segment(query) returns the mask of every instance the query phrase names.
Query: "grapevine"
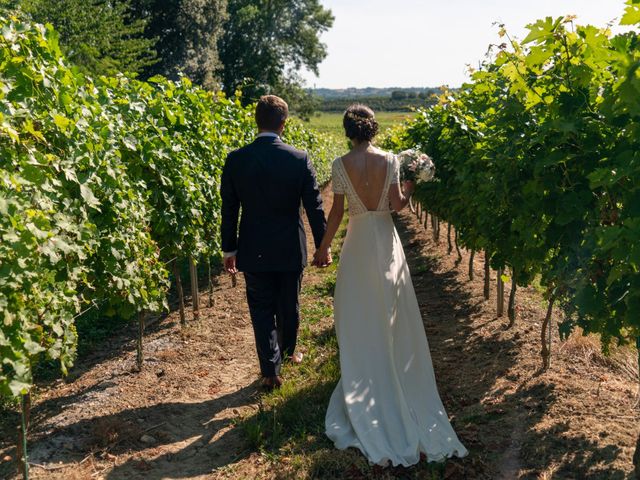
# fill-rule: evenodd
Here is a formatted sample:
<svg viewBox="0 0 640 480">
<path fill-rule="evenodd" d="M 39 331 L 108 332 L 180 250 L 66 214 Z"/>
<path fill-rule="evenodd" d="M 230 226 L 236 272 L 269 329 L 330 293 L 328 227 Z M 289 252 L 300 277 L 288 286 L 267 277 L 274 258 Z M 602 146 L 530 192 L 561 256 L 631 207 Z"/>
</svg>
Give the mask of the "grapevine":
<svg viewBox="0 0 640 480">
<path fill-rule="evenodd" d="M 540 20 L 530 25 L 527 37 L 521 43 L 510 37 L 503 27 L 499 33 L 505 42 L 492 48 L 490 56 L 458 91 L 443 91 L 436 106 L 420 111 L 416 118 L 388 134 L 384 145 L 395 150 L 418 147 L 437 160 L 437 181 L 417 186 L 416 198 L 434 215 L 452 225 L 462 245 L 471 251 L 485 251 L 487 280 L 489 265 L 500 272 L 498 290 L 500 298 L 502 281 L 513 282 L 508 307 L 511 326 L 515 320 L 515 289 L 537 280 L 546 292 L 549 313 L 555 303 L 565 312 L 559 330 L 565 338 L 577 325 L 586 333 L 599 333 L 605 353 L 612 341 L 628 343 L 640 337 L 640 78 L 637 74 L 640 57 L 639 35 L 636 31 L 612 36 L 609 29 L 575 25 L 572 17 Z M 638 25 L 637 1 L 629 0 L 622 24 Z M 548 367 L 548 346 L 543 347 L 544 367 Z M 504 299 L 498 298 L 498 310 L 501 314 Z M 485 297 L 489 298 L 489 287 L 485 282 Z M 548 339 L 542 334 L 543 346 Z"/>
<path fill-rule="evenodd" d="M 145 313 L 167 309 L 168 268 L 175 258 L 210 259 L 219 256 L 220 174 L 227 153 L 254 138 L 253 106 L 243 107 L 239 101 L 195 86 L 185 77 L 175 83 L 158 76 L 145 83 L 125 76 L 90 78 L 67 64 L 60 51 L 55 30 L 14 17 L 0 17 L 0 238 L 0 352 L 2 359 L 0 394 L 16 398 L 28 395 L 33 384 L 33 365 L 44 357 L 58 361 L 64 374 L 73 364 L 78 340 L 74 320 L 90 308 L 99 308 L 107 322 L 110 316 L 137 319 L 142 333 Z M 327 181 L 334 154 L 328 138 L 308 131 L 299 121 L 291 121 L 286 140 L 309 151 L 323 183 Z"/>
</svg>

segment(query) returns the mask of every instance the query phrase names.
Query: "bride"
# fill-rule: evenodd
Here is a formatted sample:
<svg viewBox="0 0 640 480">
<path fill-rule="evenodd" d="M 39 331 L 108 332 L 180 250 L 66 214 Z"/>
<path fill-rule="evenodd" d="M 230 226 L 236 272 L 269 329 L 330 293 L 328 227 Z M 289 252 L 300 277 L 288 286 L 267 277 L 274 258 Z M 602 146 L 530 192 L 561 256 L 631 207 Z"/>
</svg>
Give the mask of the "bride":
<svg viewBox="0 0 640 480">
<path fill-rule="evenodd" d="M 349 205 L 349 223 L 340 259 L 334 298 L 335 325 L 339 346 L 341 377 L 331 397 L 326 416 L 326 433 L 338 449 L 356 447 L 373 463 L 409 466 L 418 463 L 423 452 L 428 461 L 438 461 L 454 455 L 461 457 L 468 453 L 457 437 L 450 423 L 438 393 L 425 331 L 403 249 L 392 219 L 389 205 L 396 212 L 406 207 L 414 186 L 410 181 L 404 183 L 402 192 L 399 180 L 399 166 L 395 156 L 373 147 L 371 142 L 379 129 L 373 111 L 365 105 L 351 105 L 344 114 L 343 124 L 346 135 L 354 146 L 348 154 L 335 160 L 332 166 L 333 205 L 329 217 L 327 231 L 314 259 L 314 264 L 320 266 L 331 263 L 329 248 L 343 217 L 345 195 Z"/>
</svg>

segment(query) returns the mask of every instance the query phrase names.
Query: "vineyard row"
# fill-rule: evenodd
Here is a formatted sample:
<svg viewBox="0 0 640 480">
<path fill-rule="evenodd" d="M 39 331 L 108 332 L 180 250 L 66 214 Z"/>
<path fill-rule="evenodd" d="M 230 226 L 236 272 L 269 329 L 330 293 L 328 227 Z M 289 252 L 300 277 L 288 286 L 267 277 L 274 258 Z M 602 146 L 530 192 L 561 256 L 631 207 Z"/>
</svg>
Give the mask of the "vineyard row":
<svg viewBox="0 0 640 480">
<path fill-rule="evenodd" d="M 509 310 L 511 325 L 515 320 L 515 289 L 538 281 L 544 290 L 550 313 L 554 304 L 564 311 L 559 332 L 565 337 L 577 326 L 587 333 L 599 333 L 605 352 L 612 341 L 640 343 L 640 38 L 636 28 L 640 23 L 640 1 L 629 0 L 621 24 L 630 26 L 630 31 L 613 36 L 608 28 L 575 25 L 573 18 L 546 18 L 530 25 L 528 36 L 519 42 L 501 28 L 502 44 L 492 46 L 485 62 L 457 92 L 444 91 L 436 105 L 418 113 L 417 117 L 386 135 L 384 145 L 394 150 L 416 147 L 433 156 L 437 169 L 436 181 L 419 185 L 415 196 L 424 209 L 453 226 L 460 243 L 471 251 L 484 251 L 490 266 L 499 271 L 498 279 L 512 282 Z M 542 336 L 544 367 L 549 364 L 544 330 Z"/>
</svg>

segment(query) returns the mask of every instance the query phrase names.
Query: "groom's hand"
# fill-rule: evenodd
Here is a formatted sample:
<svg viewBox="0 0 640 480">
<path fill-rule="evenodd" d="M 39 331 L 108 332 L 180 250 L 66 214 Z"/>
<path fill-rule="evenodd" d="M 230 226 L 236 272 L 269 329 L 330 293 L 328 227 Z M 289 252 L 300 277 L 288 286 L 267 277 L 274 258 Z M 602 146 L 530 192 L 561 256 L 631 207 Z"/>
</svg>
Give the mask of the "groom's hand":
<svg viewBox="0 0 640 480">
<path fill-rule="evenodd" d="M 236 256 L 231 256 L 224 259 L 224 267 L 227 272 L 233 275 L 234 275 L 238 272 L 236 266 Z"/>
</svg>

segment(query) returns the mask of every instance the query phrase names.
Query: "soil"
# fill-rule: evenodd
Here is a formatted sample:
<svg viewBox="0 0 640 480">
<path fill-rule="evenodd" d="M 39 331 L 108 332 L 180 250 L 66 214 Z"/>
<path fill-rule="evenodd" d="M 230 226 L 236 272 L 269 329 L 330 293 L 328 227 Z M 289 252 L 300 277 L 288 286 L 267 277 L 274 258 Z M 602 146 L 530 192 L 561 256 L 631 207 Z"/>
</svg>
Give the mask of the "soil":
<svg viewBox="0 0 640 480">
<path fill-rule="evenodd" d="M 463 261 L 456 263 L 456 253 L 448 254 L 445 228 L 439 244 L 408 209 L 395 218 L 406 251 L 423 316 L 441 396 L 459 436 L 470 451 L 469 457 L 448 461 L 442 479 L 632 479 L 632 458 L 640 429 L 640 413 L 635 406 L 638 379 L 602 360 L 589 344 L 574 338 L 561 344 L 555 336 L 550 370 L 540 371 L 540 329 L 546 306 L 535 288 L 518 289 L 515 327 L 506 330 L 507 318 L 495 316 L 495 271 L 492 275 L 491 300 L 483 298 L 483 254 L 474 256 L 475 281 L 468 278 L 468 252 L 463 252 Z M 260 409 L 259 371 L 241 275 L 235 288 L 226 274 L 216 278 L 215 306 L 202 308 L 197 323 L 188 311 L 188 327 L 181 328 L 176 310 L 154 322 L 145 332 L 145 366 L 139 373 L 135 368 L 135 325 L 122 332 L 82 361 L 66 379 L 40 386 L 34 400 L 30 438 L 31 479 L 145 479 L 290 478 L 278 469 L 282 458 L 253 450 L 236 421 Z M 7 426 L 17 424 L 17 416 L 0 422 L 0 478 L 17 478 L 14 473 L 15 430 Z M 365 474 L 346 471 L 339 478 L 431 478 L 411 469 L 382 470 L 374 468 Z M 310 268 L 304 278 L 307 285 L 318 281 Z M 308 471 L 307 478 L 337 478 Z M 207 292 L 203 287 L 201 303 L 207 305 Z M 331 318 L 325 318 L 323 327 L 331 327 Z"/>
</svg>

